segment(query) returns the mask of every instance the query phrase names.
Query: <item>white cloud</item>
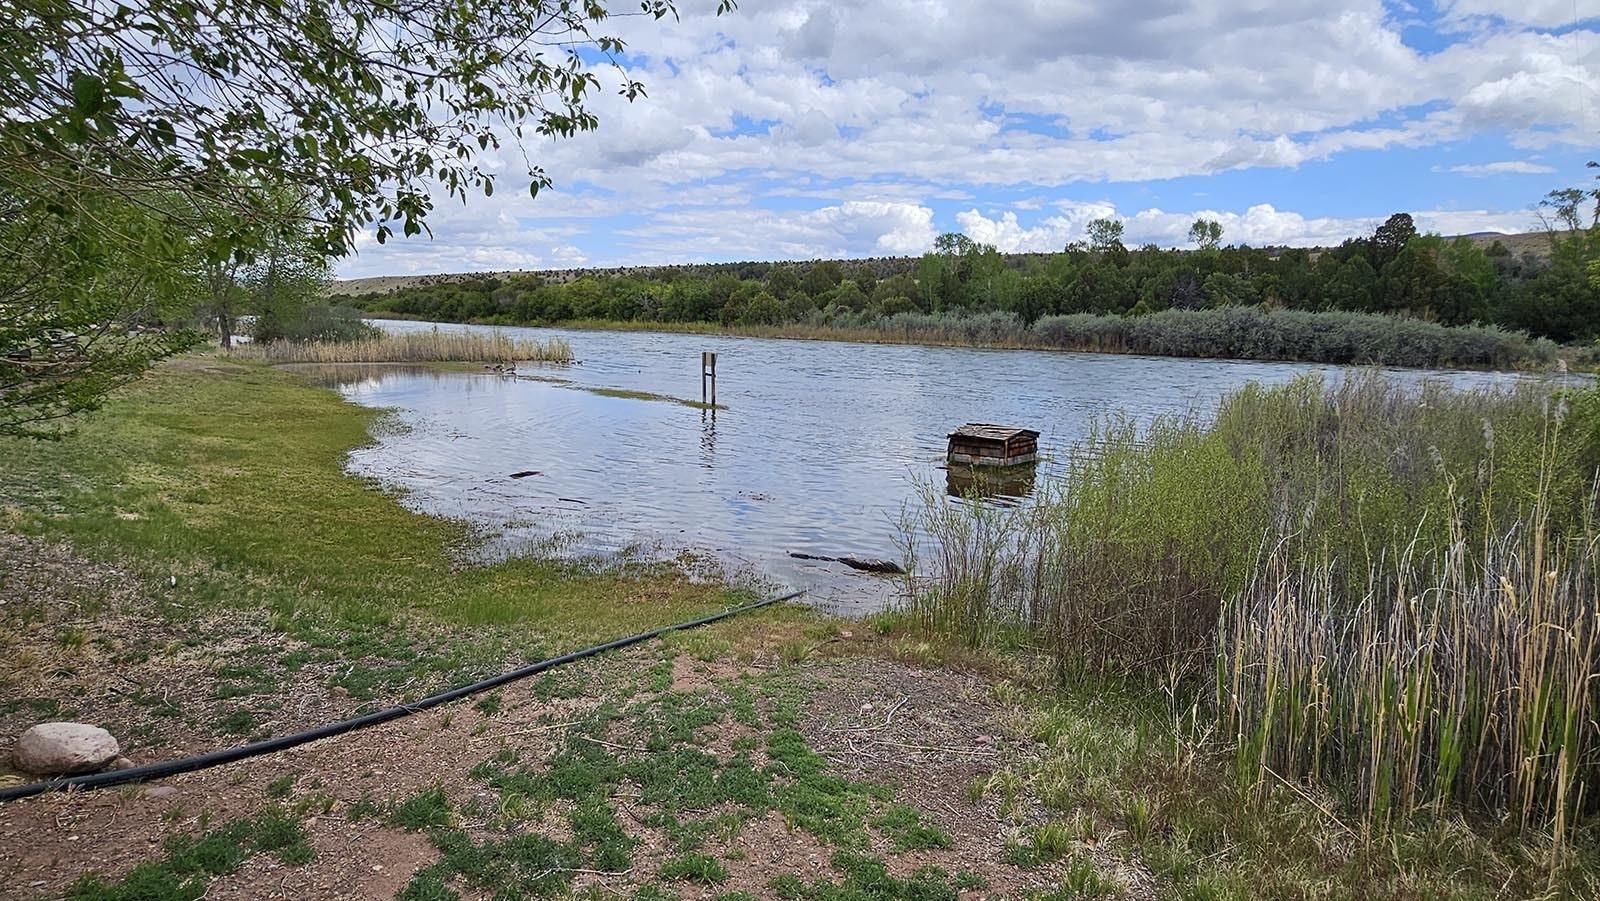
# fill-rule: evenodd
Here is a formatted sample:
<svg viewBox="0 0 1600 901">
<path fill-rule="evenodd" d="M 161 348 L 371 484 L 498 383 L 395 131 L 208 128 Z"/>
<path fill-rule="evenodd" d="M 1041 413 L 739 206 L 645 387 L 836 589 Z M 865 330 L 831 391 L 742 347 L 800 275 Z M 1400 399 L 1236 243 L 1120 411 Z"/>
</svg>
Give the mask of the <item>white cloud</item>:
<svg viewBox="0 0 1600 901">
<path fill-rule="evenodd" d="M 917 204 L 883 201 L 850 201 L 813 210 L 778 213 L 754 209 L 701 208 L 665 211 L 652 216 L 647 226 L 622 231 L 622 236 L 639 240 L 628 261 L 647 265 L 706 260 L 793 259 L 915 255 L 931 249 L 936 233 L 931 208 Z"/>
<path fill-rule="evenodd" d="M 439 204 L 435 250 L 367 249 L 362 269 L 484 256 L 554 259 L 567 246 L 596 261 L 631 262 L 624 253 L 670 263 L 675 252 L 693 259 L 917 251 L 940 229 L 927 205 L 946 198 L 987 209 L 1002 188 L 1024 214 L 1097 183 L 1133 183 L 1264 169 L 1290 169 L 1356 152 L 1435 147 L 1487 136 L 1531 152 L 1591 146 L 1600 128 L 1600 32 L 1586 25 L 1557 35 L 1531 29 L 1571 25 L 1570 0 L 1529 0 L 1525 3 L 1455 0 L 1433 26 L 1460 29 L 1443 50 L 1421 53 L 1402 40 L 1402 24 L 1381 0 L 1215 0 L 1191 5 L 1162 0 L 957 3 L 952 0 L 774 0 L 717 18 L 714 0 L 681 0 L 681 22 L 622 16 L 610 22 L 630 46 L 629 76 L 645 82 L 649 96 L 629 105 L 606 82 L 617 74 L 598 69 L 604 88 L 591 96 L 602 127 L 575 139 L 530 144 L 530 153 L 559 187 L 531 203 L 509 174 L 492 199 L 459 216 Z M 1073 209 L 1029 222 L 974 211 L 957 220 L 1017 246 L 1051 245 L 1084 225 Z M 1350 220 L 1302 219 L 1251 203 L 1271 196 L 1231 197 L 1241 229 L 1259 228 L 1262 235 L 1331 233 Z M 1456 155 L 1447 173 L 1461 178 L 1533 169 Z M 809 198 L 810 211 L 765 213 L 777 198 Z M 638 219 L 616 232 L 602 222 L 612 215 Z M 582 225 L 566 235 L 532 222 Z"/>
<path fill-rule="evenodd" d="M 1188 246 L 1188 231 L 1195 219 L 1212 219 L 1223 225 L 1225 243 L 1258 246 L 1331 246 L 1349 238 L 1370 234 L 1388 215 L 1365 217 L 1309 217 L 1266 204 L 1253 205 L 1242 213 L 1204 209 L 1180 213 L 1151 208 L 1124 215 L 1107 204 L 1083 204 L 1065 215 L 1047 218 L 1030 227 L 1023 226 L 1013 212 L 991 219 L 972 209 L 956 216 L 967 236 L 1005 252 L 1058 251 L 1070 242 L 1087 239 L 1087 223 L 1098 218 L 1115 218 L 1125 223 L 1124 243 L 1132 247 L 1149 243 L 1165 247 Z M 1488 231 L 1517 232 L 1533 227 L 1533 214 L 1484 211 L 1432 211 L 1413 214 L 1420 230 L 1450 235 Z"/>
<path fill-rule="evenodd" d="M 1595 19 L 1600 13 L 1586 2 L 1576 3 L 1571 0 L 1475 0 L 1451 0 L 1446 7 L 1449 13 L 1457 18 L 1472 18 L 1479 17 L 1498 18 L 1508 22 L 1543 28 L 1558 28 L 1577 24 L 1582 21 Z"/>
<path fill-rule="evenodd" d="M 1556 171 L 1553 167 L 1529 161 L 1514 160 L 1512 161 L 1501 161 L 1479 164 L 1464 164 L 1451 167 L 1448 171 L 1475 177 L 1485 177 L 1506 174 L 1548 174 Z"/>
</svg>

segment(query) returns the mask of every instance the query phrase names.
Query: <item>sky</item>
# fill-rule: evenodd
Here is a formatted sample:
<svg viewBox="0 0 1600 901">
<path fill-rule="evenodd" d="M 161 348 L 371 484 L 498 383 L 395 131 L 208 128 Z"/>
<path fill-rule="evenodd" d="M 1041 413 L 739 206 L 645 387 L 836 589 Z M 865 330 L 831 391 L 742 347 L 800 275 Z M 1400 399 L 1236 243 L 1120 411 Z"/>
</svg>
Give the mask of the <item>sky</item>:
<svg viewBox="0 0 1600 901">
<path fill-rule="evenodd" d="M 1393 212 L 1411 212 L 1422 230 L 1451 234 L 1536 228 L 1536 204 L 1549 190 L 1588 182 L 1584 162 L 1600 156 L 1600 0 L 1119 0 L 742 0 L 733 14 L 715 16 L 716 0 L 679 0 L 679 21 L 617 16 L 608 25 L 628 44 L 619 70 L 597 68 L 604 90 L 592 94 L 599 130 L 566 140 L 535 139 L 483 161 L 499 177 L 493 197 L 437 201 L 428 236 L 377 243 L 367 234 L 337 269 L 341 276 L 914 255 L 930 250 L 937 234 L 957 231 L 1007 252 L 1059 250 L 1099 217 L 1125 221 L 1125 243 L 1183 247 L 1196 217 L 1221 221 L 1225 243 L 1322 245 L 1367 232 Z M 523 152 L 556 182 L 530 199 Z M 644 82 L 648 95 L 630 103 L 616 93 L 624 76 Z"/>
</svg>

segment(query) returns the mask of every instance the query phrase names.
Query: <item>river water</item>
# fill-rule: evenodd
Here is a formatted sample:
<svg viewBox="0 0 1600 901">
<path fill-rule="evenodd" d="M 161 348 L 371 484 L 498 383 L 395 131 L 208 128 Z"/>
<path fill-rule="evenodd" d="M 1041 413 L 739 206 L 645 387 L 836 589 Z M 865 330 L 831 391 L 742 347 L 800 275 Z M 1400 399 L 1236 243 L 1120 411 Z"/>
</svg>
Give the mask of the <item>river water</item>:
<svg viewBox="0 0 1600 901">
<path fill-rule="evenodd" d="M 1221 396 L 1249 382 L 1280 383 L 1313 371 L 1339 378 L 1341 367 L 1052 352 L 947 348 L 646 333 L 503 328 L 510 337 L 568 339 L 580 364 L 567 366 L 521 366 L 516 376 L 397 367 L 338 367 L 326 376 L 351 402 L 393 410 L 399 428 L 383 429 L 374 444 L 351 454 L 349 469 L 403 492 L 403 503 L 420 511 L 470 521 L 485 533 L 484 555 L 551 553 L 582 558 L 694 559 L 712 563 L 724 576 L 769 587 L 808 587 L 812 602 L 837 613 L 858 613 L 884 607 L 895 589 L 894 580 L 791 554 L 897 559 L 897 518 L 924 486 L 943 492 L 947 432 L 969 421 L 1023 426 L 1041 432 L 1037 480 L 1059 478 L 1062 460 L 1096 418 L 1121 412 L 1144 422 L 1159 414 L 1211 410 Z M 718 353 L 718 412 L 665 401 L 599 395 L 587 389 L 615 389 L 699 400 L 701 351 Z M 1409 384 L 1434 376 L 1465 387 L 1504 382 L 1516 374 L 1390 371 L 1389 377 Z M 995 502 L 1026 502 L 1028 485 L 1014 486 Z M 435 328 L 429 323 L 382 322 L 393 331 Z M 441 330 L 484 328 L 439 324 Z"/>
</svg>

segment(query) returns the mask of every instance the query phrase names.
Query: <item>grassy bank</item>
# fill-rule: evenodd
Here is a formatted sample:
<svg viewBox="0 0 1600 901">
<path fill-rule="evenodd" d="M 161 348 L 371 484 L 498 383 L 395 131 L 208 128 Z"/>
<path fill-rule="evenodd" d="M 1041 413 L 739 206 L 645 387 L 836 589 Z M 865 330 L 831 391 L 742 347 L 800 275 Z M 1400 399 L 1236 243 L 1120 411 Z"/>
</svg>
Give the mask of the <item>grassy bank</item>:
<svg viewBox="0 0 1600 901">
<path fill-rule="evenodd" d="M 1600 585 L 1595 473 L 1600 454 L 1600 391 L 1528 386 L 1509 392 L 1404 391 L 1374 379 L 1353 379 L 1331 390 L 1312 379 L 1273 389 L 1249 388 L 1224 401 L 1214 422 L 1168 417 L 1143 430 L 1124 420 L 1103 424 L 1074 458 L 1066 487 L 1048 488 L 1036 506 L 1019 509 L 952 506 L 932 497 L 906 524 L 909 547 L 932 579 L 914 584 L 913 614 L 929 628 L 975 645 L 1042 644 L 1067 683 L 1111 677 L 1166 687 L 1175 715 L 1187 710 L 1210 753 L 1231 758 L 1234 798 L 1247 811 L 1288 790 L 1324 796 L 1328 813 L 1363 841 L 1391 842 L 1462 818 L 1522 833 L 1552 885 L 1594 880 L 1592 850 L 1600 824 Z"/>
<path fill-rule="evenodd" d="M 497 317 L 483 321 L 494 325 L 559 325 L 566 328 L 712 334 L 861 342 L 1155 355 L 1161 356 L 1384 365 L 1397 367 L 1514 369 L 1550 367 L 1561 355 L 1574 369 L 1593 366 L 1593 354 L 1558 348 L 1551 342 L 1491 326 L 1445 326 L 1406 317 L 1371 314 L 1226 307 L 1206 310 L 1168 310 L 1141 316 L 1082 314 L 1047 316 L 1028 324 L 1011 313 L 903 313 L 887 316 L 842 312 L 772 325 L 596 320 L 523 323 Z"/>
<path fill-rule="evenodd" d="M 442 332 L 435 329 L 427 332 L 387 333 L 375 338 L 347 341 L 292 342 L 280 341 L 240 344 L 226 353 L 230 359 L 242 361 L 329 363 L 401 363 L 456 362 L 505 363 L 518 362 L 572 362 L 572 350 L 565 340 L 558 338 L 543 341 L 511 338 L 499 333 Z"/>
<path fill-rule="evenodd" d="M 7 441 L 1 446 L 0 491 L 9 527 L 48 538 L 69 540 L 79 550 L 130 563 L 158 583 L 176 578 L 183 597 L 196 602 L 265 608 L 285 619 L 330 616 L 360 624 L 413 615 L 466 626 L 518 623 L 551 642 L 568 643 L 667 622 L 723 603 L 719 591 L 650 567 L 586 567 L 522 558 L 487 567 L 461 567 L 457 553 L 475 541 L 467 526 L 410 512 L 384 493 L 342 471 L 347 452 L 366 443 L 377 413 L 348 404 L 334 393 L 269 367 L 190 360 L 161 367 L 102 413 L 82 420 L 73 434 L 54 442 Z"/>
</svg>

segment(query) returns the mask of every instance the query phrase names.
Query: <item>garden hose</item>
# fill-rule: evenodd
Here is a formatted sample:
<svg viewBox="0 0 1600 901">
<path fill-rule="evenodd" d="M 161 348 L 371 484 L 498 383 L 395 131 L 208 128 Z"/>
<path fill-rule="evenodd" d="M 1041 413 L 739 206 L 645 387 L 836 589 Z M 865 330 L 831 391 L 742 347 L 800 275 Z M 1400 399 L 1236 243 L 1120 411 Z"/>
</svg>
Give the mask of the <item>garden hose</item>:
<svg viewBox="0 0 1600 901">
<path fill-rule="evenodd" d="M 521 667 L 480 681 L 412 702 L 313 729 L 190 757 L 118 770 L 60 778 L 0 789 L 0 802 L 12 801 L 52 791 L 85 790 L 173 776 L 280 751 L 321 739 L 340 735 L 403 717 L 587 658 L 640 643 L 670 632 L 692 629 L 798 597 L 806 592 L 802 589 L 691 621 L 662 627 Z"/>
</svg>

